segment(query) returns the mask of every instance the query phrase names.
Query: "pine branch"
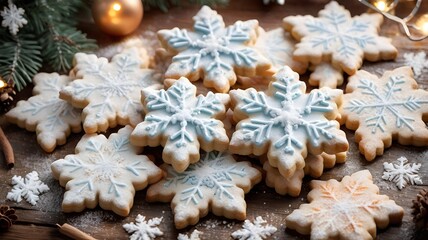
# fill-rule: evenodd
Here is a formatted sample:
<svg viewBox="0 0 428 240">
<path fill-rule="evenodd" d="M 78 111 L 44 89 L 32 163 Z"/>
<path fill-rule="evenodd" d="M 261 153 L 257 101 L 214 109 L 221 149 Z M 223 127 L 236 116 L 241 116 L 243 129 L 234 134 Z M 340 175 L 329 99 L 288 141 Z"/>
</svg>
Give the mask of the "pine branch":
<svg viewBox="0 0 428 240">
<path fill-rule="evenodd" d="M 74 54 L 78 52 L 83 52 L 95 50 L 97 46 L 95 40 L 87 39 L 85 34 L 73 27 L 64 24 L 56 23 L 57 24 L 52 23 L 45 31 L 41 37 L 41 44 L 44 50 L 43 55 L 44 60 L 52 67 L 54 71 L 61 72 L 66 72 L 70 69 Z"/>
<path fill-rule="evenodd" d="M 41 49 L 38 43 L 35 39 L 35 36 L 31 34 L 20 33 L 15 36 L 10 35 L 9 32 L 4 31 L 4 29 L 0 29 L 0 42 L 3 42 L 0 46 L 0 74 L 7 83 L 9 84 L 13 83 L 18 91 L 22 90 L 27 84 L 32 82 L 32 78 L 39 70 L 42 64 Z"/>
</svg>

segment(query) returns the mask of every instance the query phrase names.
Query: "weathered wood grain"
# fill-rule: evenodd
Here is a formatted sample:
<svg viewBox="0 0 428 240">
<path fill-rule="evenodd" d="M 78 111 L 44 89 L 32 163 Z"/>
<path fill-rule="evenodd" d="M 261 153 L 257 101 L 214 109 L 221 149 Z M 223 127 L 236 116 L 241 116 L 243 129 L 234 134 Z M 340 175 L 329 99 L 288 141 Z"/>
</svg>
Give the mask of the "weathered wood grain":
<svg viewBox="0 0 428 240">
<path fill-rule="evenodd" d="M 145 191 L 137 192 L 133 208 L 129 217 L 124 218 L 98 208 L 80 213 L 66 214 L 61 212 L 61 203 L 64 190 L 50 174 L 50 165 L 53 161 L 73 152 L 82 134 L 71 134 L 66 145 L 59 147 L 51 154 L 44 153 L 37 144 L 35 135 L 8 123 L 1 119 L 0 123 L 15 150 L 16 162 L 15 168 L 8 171 L 0 156 L 0 202 L 16 207 L 19 220 L 8 232 L 0 233 L 0 239 L 68 239 L 57 231 L 55 224 L 69 223 L 99 239 L 127 239 L 128 235 L 123 229 L 121 225 L 135 220 L 136 214 L 142 214 L 149 218 L 163 216 L 163 221 L 160 227 L 165 234 L 162 239 L 176 239 L 178 232 L 174 227 L 172 214 L 168 203 L 148 203 L 144 201 Z M 326 180 L 332 178 L 340 180 L 344 176 L 363 169 L 369 169 L 374 177 L 374 181 L 380 188 L 381 193 L 389 196 L 405 209 L 403 224 L 378 231 L 378 239 L 410 239 L 414 234 L 411 212 L 411 202 L 421 188 L 427 188 L 426 184 L 419 186 L 409 186 L 399 191 L 393 183 L 382 180 L 383 163 L 395 161 L 399 156 L 405 156 L 412 162 L 422 163 L 420 174 L 424 183 L 428 183 L 428 149 L 403 146 L 394 143 L 392 147 L 386 150 L 384 155 L 371 162 L 365 161 L 358 151 L 353 132 L 345 129 L 350 145 L 347 162 L 326 171 L 320 179 Z M 277 195 L 275 191 L 262 184 L 257 185 L 246 197 L 247 203 L 247 218 L 251 220 L 260 215 L 279 230 L 274 234 L 274 239 L 309 239 L 285 228 L 285 217 L 302 203 L 306 202 L 306 196 L 309 190 L 308 184 L 311 178 L 306 178 L 299 198 Z M 284 6 L 273 5 L 263 6 L 261 0 L 233 0 L 228 7 L 217 9 L 228 24 L 237 20 L 258 19 L 262 28 L 271 29 L 281 26 L 282 18 L 289 15 L 304 14 L 316 14 L 328 0 L 303 1 L 299 0 L 287 0 Z M 5 200 L 7 193 L 11 188 L 10 181 L 13 175 L 24 175 L 33 170 L 37 170 L 42 178 L 52 190 L 42 195 L 36 207 L 25 202 L 16 203 Z M 191 17 L 198 11 L 198 7 L 172 8 L 167 15 L 157 10 L 146 12 L 137 34 L 147 30 L 154 31 L 164 28 L 181 27 L 191 27 L 192 23 Z M 186 234 L 194 229 L 204 232 L 203 239 L 230 239 L 230 234 L 241 227 L 242 222 L 229 220 L 209 214 L 195 226 L 179 231 Z M 404 52 L 421 50 L 428 51 L 428 40 L 421 42 L 411 42 L 401 35 L 396 24 L 386 21 L 381 28 L 382 34 L 393 38 L 393 43 L 400 49 L 399 60 Z M 81 27 L 92 37 L 97 38 L 102 47 L 119 40 L 102 34 L 91 22 Z M 403 65 L 398 61 L 375 63 L 365 63 L 362 68 L 374 73 Z M 359 14 L 367 10 L 355 1 L 339 1 L 355 14 Z M 18 99 L 27 99 L 31 94 L 31 88 L 27 89 L 18 95 Z M 428 74 L 425 74 L 420 82 L 424 87 L 428 87 Z M 148 153 L 154 153 L 159 157 L 160 150 L 147 149 Z M 424 3 L 422 11 L 428 12 L 428 4 Z M 405 13 L 407 9 L 403 7 L 399 11 Z M 305 74 L 302 79 L 308 79 Z"/>
</svg>

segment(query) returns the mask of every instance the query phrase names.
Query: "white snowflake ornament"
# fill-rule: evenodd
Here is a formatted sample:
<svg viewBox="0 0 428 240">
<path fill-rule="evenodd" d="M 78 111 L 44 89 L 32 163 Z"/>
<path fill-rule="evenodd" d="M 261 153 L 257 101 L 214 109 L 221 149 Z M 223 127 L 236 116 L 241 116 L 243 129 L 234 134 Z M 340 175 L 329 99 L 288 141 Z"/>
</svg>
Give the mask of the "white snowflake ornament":
<svg viewBox="0 0 428 240">
<path fill-rule="evenodd" d="M 123 225 L 123 227 L 129 234 L 133 234 L 128 238 L 131 240 L 152 240 L 159 236 L 163 236 L 163 233 L 158 227 L 162 221 L 163 218 L 156 218 L 150 219 L 147 221 L 145 220 L 145 216 L 138 214 L 136 218 L 136 223 L 133 222 L 129 223 Z"/>
<path fill-rule="evenodd" d="M 190 163 L 194 163 L 198 161 L 200 157 L 199 152 L 200 148 L 206 151 L 225 151 L 228 147 L 229 139 L 224 128 L 224 124 L 221 120 L 225 118 L 226 111 L 229 100 L 229 95 L 209 92 L 206 96 L 196 96 L 196 87 L 183 77 L 174 82 L 172 86 L 166 90 L 159 90 L 144 89 L 142 93 L 142 97 L 144 108 L 146 115 L 144 121 L 137 125 L 131 136 L 131 143 L 137 146 L 164 146 L 162 157 L 165 162 L 172 165 L 176 171 L 182 172 L 187 168 Z"/>
<path fill-rule="evenodd" d="M 403 157 L 397 159 L 398 164 L 389 163 L 385 162 L 383 165 L 385 170 L 383 174 L 382 179 L 394 182 L 399 189 L 402 189 L 409 183 L 413 185 L 423 184 L 422 179 L 418 176 L 418 172 L 422 164 L 409 164 L 407 158 Z"/>
<path fill-rule="evenodd" d="M 159 76 L 153 70 L 140 68 L 141 60 L 138 49 L 134 48 L 130 48 L 112 58 L 110 63 L 103 57 L 99 58 L 95 55 L 81 53 L 77 53 L 74 58 L 75 66 L 73 71 L 78 78 L 60 91 L 60 98 L 70 102 L 74 107 L 83 109 L 82 115 L 84 132 L 89 133 L 104 132 L 110 127 L 129 124 L 133 126 L 142 121 L 141 91 L 146 88 L 154 88 L 158 89 L 162 87 Z"/>
<path fill-rule="evenodd" d="M 170 30 L 161 30 L 157 33 L 163 46 L 173 55 L 172 62 L 165 74 L 166 78 L 178 79 L 182 76 L 186 77 L 191 81 L 196 81 L 202 78 L 205 86 L 213 88 L 222 93 L 228 92 L 230 86 L 234 85 L 237 79 L 236 75 L 250 76 L 260 75 L 270 68 L 270 62 L 266 59 L 252 47 L 258 36 L 258 20 L 238 21 L 233 25 L 226 28 L 222 17 L 207 6 L 203 6 L 194 18 L 194 31 L 191 32 L 184 29 L 174 28 Z"/>
<path fill-rule="evenodd" d="M 23 16 L 25 12 L 25 10 L 21 8 L 19 8 L 10 1 L 8 3 L 8 7 L 4 7 L 3 11 L 0 11 L 0 15 L 3 17 L 2 26 L 5 27 L 9 28 L 9 30 L 12 35 L 16 35 L 18 33 L 19 29 L 23 27 L 23 25 L 27 24 L 28 22 Z"/>
<path fill-rule="evenodd" d="M 271 225 L 267 224 L 267 221 L 265 220 L 260 216 L 258 216 L 254 221 L 254 223 L 248 220 L 245 220 L 243 227 L 243 229 L 238 230 L 232 233 L 231 235 L 234 239 L 245 240 L 261 240 L 266 239 L 277 231 L 277 228 Z"/>
<path fill-rule="evenodd" d="M 54 177 L 59 180 L 61 186 L 66 188 L 63 201 L 62 206 L 64 212 L 78 212 L 82 211 L 86 208 L 94 208 L 99 204 L 101 208 L 112 211 L 121 216 L 128 216 L 133 203 L 135 191 L 144 189 L 148 184 L 158 181 L 162 176 L 161 170 L 151 161 L 145 156 L 139 154 L 142 149 L 131 145 L 129 141 L 129 137 L 132 131 L 131 126 L 126 126 L 115 133 L 111 134 L 108 139 L 104 135 L 90 134 L 84 135 L 77 145 L 75 151 L 77 153 L 68 155 L 63 159 L 53 162 L 51 166 Z"/>
<path fill-rule="evenodd" d="M 61 89 L 72 81 L 71 77 L 54 73 L 39 73 L 33 78 L 34 85 L 33 96 L 26 100 L 22 100 L 18 102 L 16 107 L 11 109 L 6 115 L 6 119 L 11 122 L 30 131 L 35 131 L 37 135 L 37 141 L 44 151 L 51 152 L 55 149 L 57 145 L 61 145 L 66 143 L 66 137 L 72 132 L 76 133 L 81 131 L 81 110 L 75 108 L 69 103 L 59 98 L 59 93 Z"/>
<path fill-rule="evenodd" d="M 428 130 L 424 121 L 425 117 L 428 113 L 428 91 L 418 89 L 418 84 L 413 78 L 413 73 L 411 67 L 402 67 L 390 71 L 386 71 L 381 78 L 362 70 L 349 78 L 343 103 L 340 109 L 341 117 L 342 115 L 341 123 L 346 125 L 347 129 L 356 130 L 355 139 L 359 146 L 360 152 L 365 156 L 366 160 L 371 161 L 378 155 L 383 155 L 384 149 L 391 146 L 393 139 L 404 145 L 428 146 Z"/>
<path fill-rule="evenodd" d="M 327 58 L 336 67 L 341 69 L 350 75 L 354 74 L 361 66 L 364 58 L 370 61 L 386 60 L 393 59 L 397 56 L 397 50 L 391 43 L 391 39 L 378 36 L 378 30 L 383 20 L 382 15 L 377 13 L 367 14 L 351 17 L 350 12 L 340 5 L 335 1 L 330 1 L 320 13 L 318 18 L 309 15 L 303 16 L 291 16 L 284 18 L 284 26 L 287 31 L 291 32 L 292 36 L 300 42 L 296 46 L 294 54 L 295 59 L 304 62 L 310 62 L 316 65 Z"/>
<path fill-rule="evenodd" d="M 147 192 L 146 199 L 149 201 L 158 201 L 167 202 L 171 201 L 171 207 L 173 211 L 175 225 L 178 230 L 195 224 L 210 211 L 217 215 L 232 219 L 244 220 L 246 216 L 246 203 L 244 199 L 244 194 L 249 192 L 252 187 L 257 183 L 261 181 L 261 173 L 248 162 L 236 162 L 230 153 L 211 152 L 205 154 L 200 161 L 194 164 L 190 165 L 186 171 L 179 173 L 170 166 L 166 164 L 161 166 L 167 174 L 166 178 L 157 183 L 150 186 Z"/>
<path fill-rule="evenodd" d="M 29 172 L 23 179 L 21 176 L 13 176 L 12 179 L 13 188 L 7 195 L 7 199 L 13 201 L 17 202 L 21 202 L 23 198 L 32 205 L 36 205 L 36 204 L 39 199 L 39 195 L 50 190 L 49 187 L 40 180 L 37 171 Z"/>
<path fill-rule="evenodd" d="M 200 231 L 199 232 L 196 228 L 190 235 L 191 236 L 184 235 L 186 234 L 179 233 L 177 240 L 201 240 L 200 235 L 204 233 Z"/>
<path fill-rule="evenodd" d="M 428 71 L 428 59 L 427 59 L 425 51 L 421 51 L 417 53 L 410 52 L 406 53 L 405 52 L 403 56 L 405 65 L 410 66 L 411 66 L 414 72 L 416 78 L 419 78 L 423 73 Z"/>
<path fill-rule="evenodd" d="M 286 179 L 292 176 L 296 170 L 303 169 L 304 165 L 304 159 L 309 152 L 315 155 L 325 152 L 329 154 L 333 154 L 346 151 L 349 145 L 344 132 L 339 127 L 339 123 L 335 120 L 339 115 L 336 104 L 341 102 L 342 91 L 337 89 L 324 88 L 320 90 L 312 90 L 309 94 L 305 94 L 306 86 L 304 82 L 299 81 L 299 75 L 287 67 L 283 67 L 273 76 L 273 80 L 270 84 L 267 93 L 259 92 L 252 88 L 245 90 L 234 90 L 230 91 L 234 120 L 238 123 L 230 141 L 229 150 L 233 153 L 244 155 L 254 154 L 258 156 L 267 153 L 270 165 L 277 168 Z"/>
</svg>

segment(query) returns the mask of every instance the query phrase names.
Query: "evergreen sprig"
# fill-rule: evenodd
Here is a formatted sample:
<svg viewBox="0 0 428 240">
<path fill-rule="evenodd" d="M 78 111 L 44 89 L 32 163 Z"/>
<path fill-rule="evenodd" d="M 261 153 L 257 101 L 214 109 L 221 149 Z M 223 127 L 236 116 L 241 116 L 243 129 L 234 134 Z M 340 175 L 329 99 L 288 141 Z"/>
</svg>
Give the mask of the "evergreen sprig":
<svg viewBox="0 0 428 240">
<path fill-rule="evenodd" d="M 71 67 L 73 57 L 76 52 L 87 51 L 91 51 L 97 48 L 94 40 L 87 38 L 85 34 L 78 30 L 76 26 L 78 22 L 75 16 L 82 8 L 88 7 L 87 2 L 79 0 L 18 0 L 13 2 L 16 6 L 25 10 L 24 18 L 29 22 L 21 28 L 16 36 L 13 35 L 5 28 L 0 27 L 0 75 L 10 84 L 14 84 L 15 88 L 20 91 L 29 83 L 31 82 L 34 75 L 39 71 L 43 64 L 51 70 L 63 73 L 68 71 Z M 7 5 L 7 1 L 2 1 L 0 5 L 0 11 Z"/>
<path fill-rule="evenodd" d="M 176 6 L 187 3 L 201 5 L 215 6 L 219 6 L 228 4 L 229 0 L 142 0 L 144 5 L 144 9 L 148 10 L 152 8 L 158 8 L 164 12 L 167 12 L 169 7 L 174 6 Z"/>
</svg>

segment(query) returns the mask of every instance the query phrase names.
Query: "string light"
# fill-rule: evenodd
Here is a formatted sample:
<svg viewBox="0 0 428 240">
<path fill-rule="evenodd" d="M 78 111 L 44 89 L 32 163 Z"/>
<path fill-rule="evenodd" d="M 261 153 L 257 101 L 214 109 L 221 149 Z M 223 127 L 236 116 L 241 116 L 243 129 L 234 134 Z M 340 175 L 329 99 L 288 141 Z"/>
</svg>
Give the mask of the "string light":
<svg viewBox="0 0 428 240">
<path fill-rule="evenodd" d="M 417 13 L 421 6 L 422 0 L 416 0 L 415 6 L 409 15 L 403 18 L 395 16 L 392 12 L 398 4 L 399 0 L 388 1 L 386 0 L 377 0 L 373 1 L 372 0 L 373 4 L 366 0 L 357 0 L 366 6 L 371 9 L 381 14 L 387 18 L 395 22 L 399 23 L 407 37 L 408 38 L 413 41 L 420 41 L 428 38 L 428 14 L 423 15 L 414 23 L 416 24 L 409 23 L 411 19 L 413 19 Z M 415 36 L 410 30 L 410 28 L 417 30 L 420 34 Z"/>
</svg>

